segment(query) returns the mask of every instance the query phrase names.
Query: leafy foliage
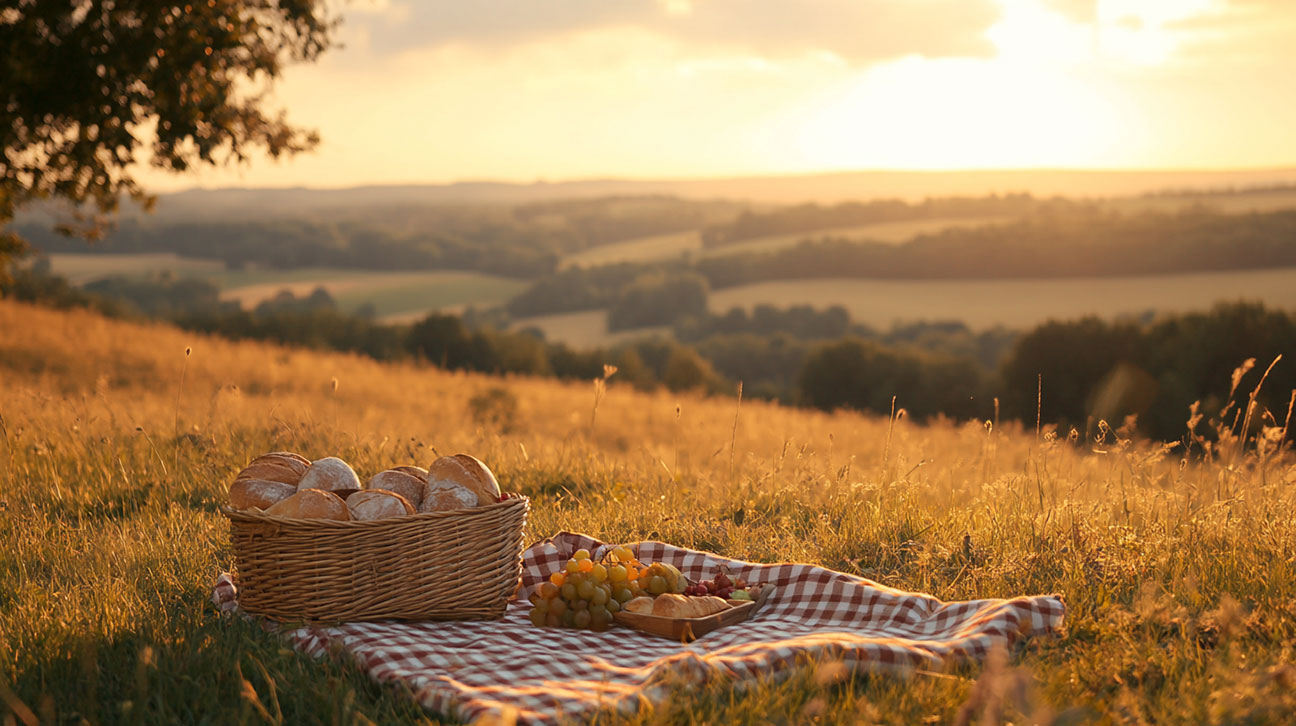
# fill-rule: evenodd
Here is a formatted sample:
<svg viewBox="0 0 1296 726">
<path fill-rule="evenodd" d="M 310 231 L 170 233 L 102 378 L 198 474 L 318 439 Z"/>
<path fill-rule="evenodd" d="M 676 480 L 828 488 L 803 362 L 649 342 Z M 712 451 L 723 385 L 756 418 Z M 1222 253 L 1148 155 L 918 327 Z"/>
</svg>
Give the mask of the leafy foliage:
<svg viewBox="0 0 1296 726">
<path fill-rule="evenodd" d="M 180 173 L 195 166 L 244 161 L 259 151 L 277 157 L 313 148 L 318 135 L 290 125 L 283 114 L 264 109 L 265 90 L 290 62 L 314 60 L 330 46 L 334 24 L 323 2 L 312 0 L 210 0 L 201 4 L 122 0 L 115 2 L 12 2 L 0 11 L 0 78 L 4 78 L 0 119 L 0 227 L 13 218 L 16 210 L 34 200 L 51 197 L 91 205 L 101 213 L 115 212 L 122 197 L 147 198 L 129 170 L 146 144 L 153 165 Z M 17 236 L 10 231 L 0 244 L 0 257 L 17 249 Z M 96 225 L 89 224 L 73 232 L 97 235 Z"/>
</svg>

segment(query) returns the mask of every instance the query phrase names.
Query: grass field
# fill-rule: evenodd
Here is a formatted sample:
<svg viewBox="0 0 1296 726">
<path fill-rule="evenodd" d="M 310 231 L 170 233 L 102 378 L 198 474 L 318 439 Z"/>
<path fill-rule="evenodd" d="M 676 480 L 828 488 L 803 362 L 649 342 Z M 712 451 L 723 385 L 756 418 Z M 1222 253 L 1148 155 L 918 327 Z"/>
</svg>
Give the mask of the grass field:
<svg viewBox="0 0 1296 726">
<path fill-rule="evenodd" d="M 490 463 L 506 487 L 534 498 L 528 541 L 566 528 L 617 542 L 654 538 L 758 561 L 805 560 L 951 600 L 1060 592 L 1070 609 L 1062 637 L 1032 641 L 1014 651 L 1006 668 L 960 667 L 903 680 L 806 668 L 788 680 L 733 695 L 724 685 L 683 688 L 657 712 L 600 718 L 599 724 L 736 723 L 1282 724 L 1296 720 L 1296 662 L 1296 466 L 1291 455 L 1224 440 L 1210 460 L 1116 437 L 1078 443 L 1006 423 L 942 421 L 930 425 L 713 398 L 635 392 L 614 383 L 596 408 L 590 386 L 459 374 L 203 337 L 162 326 L 144 326 L 0 301 L 0 463 L 0 722 L 94 724 L 410 724 L 431 722 L 398 691 L 374 686 L 353 664 L 306 659 L 253 625 L 218 618 L 208 600 L 212 576 L 231 563 L 224 520 L 217 512 L 226 484 L 249 457 L 272 448 L 346 457 L 363 474 L 397 463 L 426 463 L 438 452 L 471 451 Z M 499 388 L 518 405 L 507 432 L 473 416 L 472 396 Z M 1257 370 L 1241 380 L 1243 391 L 1255 385 Z"/>
</svg>

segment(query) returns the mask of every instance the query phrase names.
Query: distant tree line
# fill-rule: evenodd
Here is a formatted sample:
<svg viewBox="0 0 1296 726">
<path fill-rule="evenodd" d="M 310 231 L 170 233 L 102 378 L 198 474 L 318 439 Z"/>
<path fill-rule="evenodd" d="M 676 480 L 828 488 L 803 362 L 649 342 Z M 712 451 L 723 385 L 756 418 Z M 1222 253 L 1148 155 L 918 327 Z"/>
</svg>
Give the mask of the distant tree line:
<svg viewBox="0 0 1296 726">
<path fill-rule="evenodd" d="M 469 270 L 527 279 L 555 272 L 562 256 L 597 246 L 640 237 L 697 228 L 734 206 L 728 203 L 689 201 L 666 197 L 614 197 L 513 206 L 393 206 L 338 210 L 310 217 L 276 217 L 216 219 L 125 218 L 89 249 L 84 241 L 60 235 L 45 221 L 32 219 L 14 228 L 44 253 L 173 253 L 185 257 L 222 261 L 228 268 L 261 267 L 287 269 L 322 267 L 386 270 L 437 269 Z"/>
<path fill-rule="evenodd" d="M 710 291 L 765 281 L 836 278 L 879 279 L 939 279 L 1106 276 L 1272 268 L 1296 265 L 1296 210 L 1228 216 L 1194 209 L 1175 214 L 1145 213 L 1126 216 L 1086 206 L 1039 213 L 1012 223 L 949 230 L 917 237 L 901 245 L 833 239 L 811 241 L 767 253 L 743 253 L 698 259 L 694 262 L 625 263 L 586 269 L 569 269 L 536 280 L 506 306 L 515 317 L 594 309 L 610 309 L 619 304 L 627 288 L 699 274 Z"/>
<path fill-rule="evenodd" d="M 937 415 L 986 419 L 998 415 L 1033 424 L 1038 406 L 1042 420 L 1091 437 L 1103 421 L 1113 429 L 1132 419 L 1141 433 L 1156 440 L 1190 440 L 1200 447 L 1227 426 L 1237 427 L 1262 370 L 1282 354 L 1257 396 L 1251 432 L 1285 430 L 1287 407 L 1296 388 L 1296 314 L 1253 303 L 1222 304 L 1208 312 L 1158 317 L 1144 322 L 1109 322 L 1095 318 L 1047 323 L 1021 335 L 1005 330 L 973 332 L 960 323 L 920 323 L 878 332 L 842 319 L 844 311 L 764 308 L 696 319 L 679 325 L 695 334 L 688 342 L 654 338 L 596 350 L 576 350 L 529 333 L 472 327 L 456 316 L 433 314 L 411 325 L 381 325 L 366 317 L 341 312 L 324 289 L 299 297 L 286 292 L 249 310 L 233 309 L 193 283 L 163 277 L 103 284 L 100 295 L 73 288 L 60 278 L 26 267 L 0 287 L 0 295 L 64 307 L 90 306 L 110 315 L 162 314 L 183 327 L 237 339 L 260 339 L 313 348 L 357 352 L 381 360 L 421 360 L 443 368 L 591 380 L 602 375 L 605 363 L 619 366 L 615 381 L 641 387 L 728 393 L 742 380 L 745 395 L 828 409 L 844 408 L 888 414 L 893 400 L 915 420 Z M 1235 370 L 1246 359 L 1254 359 L 1254 369 L 1231 386 Z M 1193 403 L 1203 419 L 1190 424 Z"/>
<path fill-rule="evenodd" d="M 701 234 L 704 247 L 718 247 L 760 237 L 813 232 L 830 229 L 893 222 L 933 219 L 1020 216 L 1046 209 L 1071 208 L 1077 203 L 1060 198 L 1041 200 L 1027 194 L 1011 194 L 1002 196 L 930 198 L 916 204 L 897 199 L 842 203 L 826 206 L 811 203 L 784 207 L 762 212 L 745 211 L 732 221 L 706 227 Z"/>
<path fill-rule="evenodd" d="M 953 229 L 921 236 L 901 245 L 830 240 L 811 242 L 765 254 L 750 254 L 701 259 L 695 264 L 714 289 L 771 280 L 830 278 L 906 279 L 938 279 L 1106 276 L 1270 268 L 1296 265 L 1296 209 L 1262 214 L 1226 215 L 1197 211 L 1174 214 L 1145 213 L 1127 216 L 1101 212 L 1035 216 L 1008 224 Z"/>
</svg>

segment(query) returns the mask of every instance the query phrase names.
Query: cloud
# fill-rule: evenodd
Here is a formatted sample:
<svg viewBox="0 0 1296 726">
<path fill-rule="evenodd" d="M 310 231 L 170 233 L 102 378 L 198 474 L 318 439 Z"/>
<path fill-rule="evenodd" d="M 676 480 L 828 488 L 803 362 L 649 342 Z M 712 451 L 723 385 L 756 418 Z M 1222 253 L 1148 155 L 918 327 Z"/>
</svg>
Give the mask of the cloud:
<svg viewBox="0 0 1296 726">
<path fill-rule="evenodd" d="M 352 13 L 347 21 L 367 26 L 375 48 L 390 53 L 452 45 L 506 47 L 533 42 L 560 42 L 569 34 L 606 29 L 637 29 L 664 36 L 705 52 L 723 51 L 766 57 L 784 57 L 824 51 L 858 64 L 911 55 L 930 57 L 989 57 L 994 50 L 984 34 L 999 16 L 998 0 L 472 0 L 407 0 L 403 3 L 380 3 L 389 13 Z"/>
</svg>

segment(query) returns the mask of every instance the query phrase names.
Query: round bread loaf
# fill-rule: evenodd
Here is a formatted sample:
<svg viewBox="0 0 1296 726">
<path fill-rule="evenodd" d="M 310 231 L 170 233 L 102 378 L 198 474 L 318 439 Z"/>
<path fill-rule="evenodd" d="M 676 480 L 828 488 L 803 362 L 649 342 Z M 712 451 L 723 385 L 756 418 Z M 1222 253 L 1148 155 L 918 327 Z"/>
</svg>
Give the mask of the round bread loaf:
<svg viewBox="0 0 1296 726">
<path fill-rule="evenodd" d="M 394 492 L 401 496 L 417 509 L 422 503 L 424 496 L 425 482 L 409 474 L 395 470 L 387 470 L 372 477 L 365 485 L 365 490 L 382 490 Z"/>
<path fill-rule="evenodd" d="M 439 480 L 428 482 L 424 490 L 424 497 L 418 511 L 422 513 L 459 510 L 478 506 L 478 498 L 476 494 L 467 488 L 455 482 Z"/>
<path fill-rule="evenodd" d="M 243 510 L 253 508 L 265 509 L 295 494 L 297 490 L 295 485 L 278 481 L 244 478 L 236 480 L 229 488 L 229 503 L 234 509 Z"/>
<path fill-rule="evenodd" d="M 326 457 L 314 462 L 301 478 L 298 484 L 298 490 L 315 489 L 330 491 L 361 489 L 361 484 L 354 470 L 344 461 L 336 457 Z"/>
<path fill-rule="evenodd" d="M 310 467 L 310 461 L 297 454 L 289 452 L 271 452 L 257 457 L 252 460 L 249 464 L 254 464 L 267 461 L 285 465 L 303 474 Z"/>
<path fill-rule="evenodd" d="M 416 514 L 416 508 L 405 498 L 396 492 L 383 490 L 367 490 L 354 493 L 345 500 L 352 520 L 372 520 Z"/>
<path fill-rule="evenodd" d="M 415 477 L 422 482 L 426 482 L 428 478 L 428 470 L 421 467 L 409 465 L 393 467 L 390 471 L 395 471 L 405 473 Z"/>
<path fill-rule="evenodd" d="M 498 483 L 492 472 L 481 461 L 467 454 L 458 455 L 441 457 L 429 467 L 427 480 L 430 488 L 435 483 L 454 483 L 464 487 L 476 496 L 476 507 L 499 501 L 501 493 Z"/>
<path fill-rule="evenodd" d="M 288 484 L 297 485 L 303 477 L 304 471 L 277 460 L 259 460 L 250 464 L 239 472 L 236 479 L 256 479 L 280 482 Z"/>
<path fill-rule="evenodd" d="M 291 496 L 267 508 L 264 513 L 268 515 L 296 518 L 348 521 L 350 517 L 346 503 L 339 497 L 331 492 L 318 489 L 306 489 L 298 491 Z"/>
</svg>

